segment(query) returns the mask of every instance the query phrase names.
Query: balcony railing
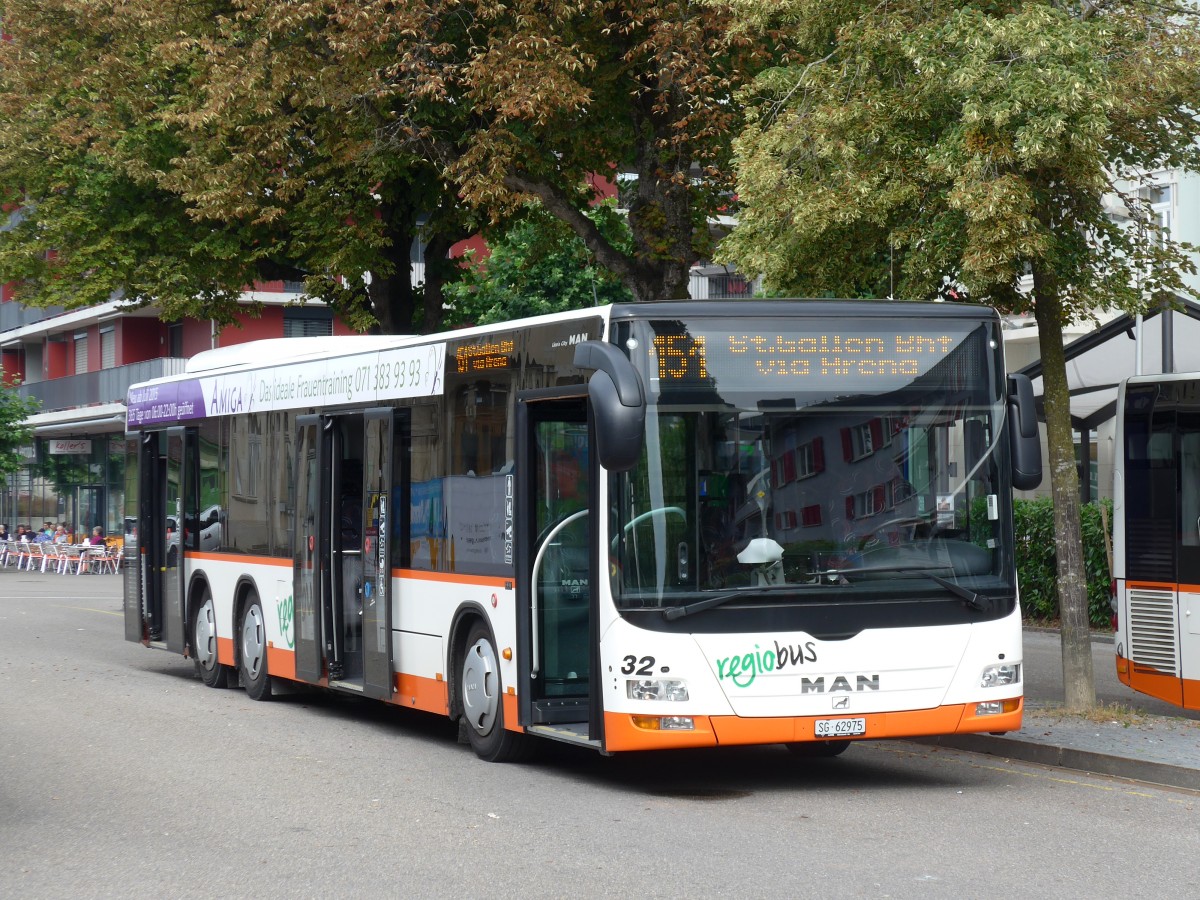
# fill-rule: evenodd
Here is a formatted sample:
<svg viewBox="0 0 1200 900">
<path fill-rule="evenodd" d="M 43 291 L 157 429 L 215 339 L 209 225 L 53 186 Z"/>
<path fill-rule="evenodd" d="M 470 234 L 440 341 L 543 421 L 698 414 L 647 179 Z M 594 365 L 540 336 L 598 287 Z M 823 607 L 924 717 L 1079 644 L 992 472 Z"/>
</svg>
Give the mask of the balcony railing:
<svg viewBox="0 0 1200 900">
<path fill-rule="evenodd" d="M 21 396 L 37 398 L 41 403 L 39 413 L 118 402 L 125 402 L 128 389 L 132 384 L 154 378 L 184 372 L 187 362 L 186 358 L 165 357 L 107 369 L 20 385 L 17 390 Z"/>
<path fill-rule="evenodd" d="M 17 302 L 10 301 L 0 303 L 0 334 L 18 328 L 30 325 L 62 315 L 65 311 L 65 307 L 57 306 L 42 308 L 29 307 Z"/>
</svg>

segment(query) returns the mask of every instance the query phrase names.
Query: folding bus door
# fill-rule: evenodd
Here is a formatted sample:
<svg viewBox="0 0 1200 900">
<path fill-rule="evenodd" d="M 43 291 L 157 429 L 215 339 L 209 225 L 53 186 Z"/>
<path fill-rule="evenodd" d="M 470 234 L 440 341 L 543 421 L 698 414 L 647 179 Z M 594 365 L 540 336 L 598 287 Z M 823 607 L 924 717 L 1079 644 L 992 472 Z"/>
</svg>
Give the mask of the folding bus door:
<svg viewBox="0 0 1200 900">
<path fill-rule="evenodd" d="M 164 642 L 168 650 L 183 653 L 186 639 L 186 625 L 183 599 L 184 595 L 183 514 L 185 483 L 185 429 L 175 428 L 162 432 L 148 432 L 141 437 L 139 478 L 139 543 L 143 594 L 142 608 L 146 637 L 152 643 Z"/>
<path fill-rule="evenodd" d="M 394 411 L 390 409 L 369 410 L 364 414 L 362 559 L 361 596 L 361 637 L 363 657 L 363 691 L 366 696 L 389 699 L 395 690 L 393 655 L 391 570 L 400 560 L 393 560 L 393 550 L 401 547 L 408 532 L 407 469 L 407 410 Z"/>
<path fill-rule="evenodd" d="M 329 529 L 326 525 L 328 518 L 328 441 L 321 416 L 300 416 L 298 420 L 298 431 L 295 447 L 296 522 L 294 531 L 293 564 L 295 619 L 296 665 L 297 678 L 316 683 L 323 677 L 323 612 L 328 586 Z"/>
<path fill-rule="evenodd" d="M 517 494 L 519 589 L 522 633 L 529 636 L 522 646 L 523 676 L 520 694 L 527 698 L 522 710 L 524 723 L 557 738 L 592 743 L 600 739 L 598 687 L 591 677 L 597 664 L 595 592 L 596 551 L 592 544 L 592 468 L 586 398 L 573 397 L 518 401 L 521 473 Z"/>
</svg>

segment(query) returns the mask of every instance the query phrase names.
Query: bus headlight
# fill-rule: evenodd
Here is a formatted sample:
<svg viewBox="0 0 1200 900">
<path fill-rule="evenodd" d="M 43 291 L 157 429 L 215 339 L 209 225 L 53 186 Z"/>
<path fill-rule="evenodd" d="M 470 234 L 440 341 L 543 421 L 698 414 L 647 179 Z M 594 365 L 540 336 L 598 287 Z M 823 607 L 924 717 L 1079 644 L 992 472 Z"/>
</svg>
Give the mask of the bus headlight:
<svg viewBox="0 0 1200 900">
<path fill-rule="evenodd" d="M 981 675 L 981 688 L 989 688 L 1016 684 L 1020 682 L 1020 664 L 994 664 L 984 668 Z"/>
<path fill-rule="evenodd" d="M 627 689 L 627 698 L 641 700 L 686 701 L 690 698 L 685 681 L 677 679 L 667 680 L 631 679 L 626 681 Z"/>
</svg>

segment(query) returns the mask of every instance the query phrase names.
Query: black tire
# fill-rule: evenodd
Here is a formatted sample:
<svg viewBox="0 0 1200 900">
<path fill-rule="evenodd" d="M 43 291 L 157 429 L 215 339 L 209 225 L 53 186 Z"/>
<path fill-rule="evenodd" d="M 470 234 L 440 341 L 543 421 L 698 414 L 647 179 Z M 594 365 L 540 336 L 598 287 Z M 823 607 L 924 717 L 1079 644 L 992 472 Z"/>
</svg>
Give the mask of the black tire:
<svg viewBox="0 0 1200 900">
<path fill-rule="evenodd" d="M 256 700 L 269 700 L 272 695 L 272 682 L 268 672 L 265 621 L 261 603 L 257 595 L 251 594 L 243 613 L 238 633 L 240 674 L 242 684 L 250 698 Z"/>
<path fill-rule="evenodd" d="M 848 740 L 821 740 L 819 741 L 789 743 L 785 744 L 788 750 L 798 757 L 810 759 L 819 759 L 836 757 L 843 753 L 852 743 Z"/>
<path fill-rule="evenodd" d="M 477 622 L 470 629 L 462 656 L 460 674 L 457 684 L 458 697 L 467 738 L 473 750 L 481 759 L 491 762 L 513 762 L 527 758 L 531 750 L 531 739 L 526 735 L 504 729 L 503 697 L 500 682 L 498 658 L 490 632 L 484 624 Z"/>
<path fill-rule="evenodd" d="M 219 663 L 217 657 L 217 636 L 215 610 L 210 589 L 205 588 L 192 620 L 192 653 L 198 675 L 204 684 L 212 688 L 226 688 L 230 682 L 231 667 Z"/>
</svg>

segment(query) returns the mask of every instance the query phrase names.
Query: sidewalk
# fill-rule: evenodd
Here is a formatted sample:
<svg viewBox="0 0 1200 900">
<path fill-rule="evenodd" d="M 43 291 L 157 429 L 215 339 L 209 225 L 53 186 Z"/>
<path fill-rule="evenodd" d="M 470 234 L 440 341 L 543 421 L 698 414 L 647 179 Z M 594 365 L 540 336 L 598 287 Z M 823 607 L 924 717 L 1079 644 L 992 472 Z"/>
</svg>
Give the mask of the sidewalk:
<svg viewBox="0 0 1200 900">
<path fill-rule="evenodd" d="M 1093 657 L 1097 695 L 1109 716 L 1068 716 L 1062 713 L 1061 658 L 1058 633 L 1031 629 L 1026 631 L 1026 710 L 1021 731 L 1004 735 L 953 735 L 921 739 L 918 743 L 955 748 L 1034 763 L 1200 791 L 1200 712 L 1180 710 L 1130 690 L 1116 679 L 1111 637 L 1093 637 Z"/>
<path fill-rule="evenodd" d="M 916 742 L 997 756 L 1029 762 L 1193 790 L 1200 790 L 1200 722 L 1156 716 L 1135 717 L 1132 721 L 1093 721 L 1080 717 L 1067 717 L 1054 710 L 1026 709 L 1022 730 L 1005 735 L 953 735 L 921 739 Z"/>
</svg>

